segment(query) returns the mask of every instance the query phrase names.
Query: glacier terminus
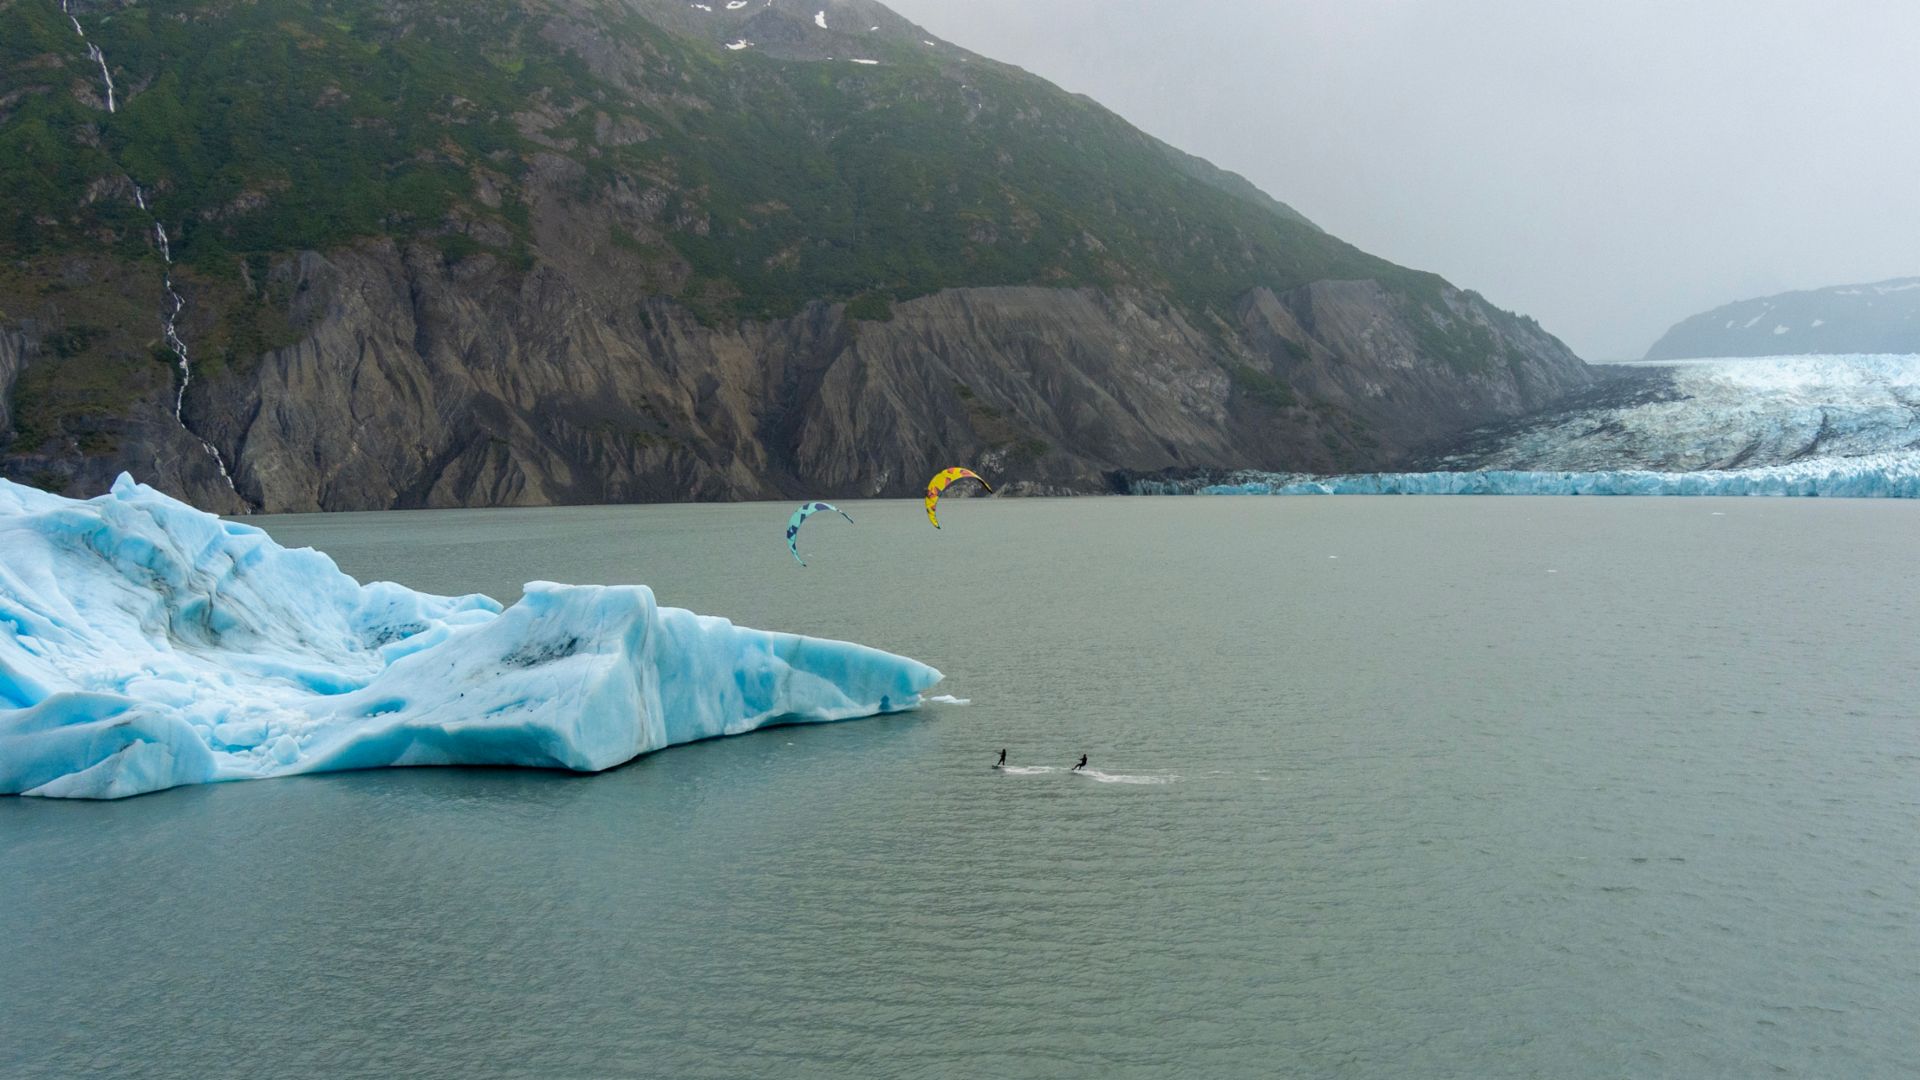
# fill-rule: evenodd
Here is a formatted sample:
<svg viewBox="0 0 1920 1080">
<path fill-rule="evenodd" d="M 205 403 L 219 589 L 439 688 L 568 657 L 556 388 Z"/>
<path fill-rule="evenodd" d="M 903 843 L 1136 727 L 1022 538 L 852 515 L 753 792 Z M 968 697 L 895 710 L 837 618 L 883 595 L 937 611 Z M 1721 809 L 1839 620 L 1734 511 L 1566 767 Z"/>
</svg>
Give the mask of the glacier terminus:
<svg viewBox="0 0 1920 1080">
<path fill-rule="evenodd" d="M 1920 355 L 1855 354 L 1696 360 L 1615 366 L 1615 379 L 1588 400 L 1473 434 L 1466 444 L 1437 455 L 1413 471 L 1326 476 L 1246 471 L 1205 477 L 1136 477 L 1128 487 L 1133 494 L 1319 494 L 1648 495 L 1920 498 Z"/>
</svg>

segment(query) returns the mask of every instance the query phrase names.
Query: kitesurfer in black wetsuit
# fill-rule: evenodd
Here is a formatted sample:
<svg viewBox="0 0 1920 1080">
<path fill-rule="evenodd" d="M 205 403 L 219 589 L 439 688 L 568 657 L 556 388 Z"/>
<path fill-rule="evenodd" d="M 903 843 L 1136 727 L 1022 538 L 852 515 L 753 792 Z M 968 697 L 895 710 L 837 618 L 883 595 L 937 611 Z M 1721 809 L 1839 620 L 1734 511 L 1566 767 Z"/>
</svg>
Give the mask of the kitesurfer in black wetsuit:
<svg viewBox="0 0 1920 1080">
<path fill-rule="evenodd" d="M 1003 748 L 999 753 L 999 759 L 995 767 L 1000 768 L 1005 766 L 1006 762 L 1007 751 Z"/>
<path fill-rule="evenodd" d="M 1088 757 L 1084 752 L 1078 763 L 1073 768 L 1071 771 L 1079 771 L 1087 765 Z"/>
</svg>

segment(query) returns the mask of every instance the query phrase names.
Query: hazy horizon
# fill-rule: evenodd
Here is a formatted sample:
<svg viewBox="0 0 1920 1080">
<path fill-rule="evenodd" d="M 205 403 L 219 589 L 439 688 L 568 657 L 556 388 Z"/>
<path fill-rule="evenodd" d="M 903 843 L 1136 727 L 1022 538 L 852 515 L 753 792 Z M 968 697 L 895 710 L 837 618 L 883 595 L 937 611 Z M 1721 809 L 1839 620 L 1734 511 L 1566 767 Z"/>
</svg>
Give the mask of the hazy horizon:
<svg viewBox="0 0 1920 1080">
<path fill-rule="evenodd" d="M 1702 1 L 1680 10 L 1648 0 L 1546 6 L 1503 0 L 1467 5 L 1426 0 L 1363 0 L 1338 7 L 1300 0 L 1254 5 L 1198 0 L 1173 8 L 1130 0 L 889 0 L 894 9 L 950 40 L 1088 95 L 1155 135 L 1241 174 L 1344 239 L 1387 259 L 1440 273 L 1502 306 L 1532 315 L 1590 360 L 1637 359 L 1670 324 L 1723 303 L 1778 292 L 1920 274 L 1920 143 L 1902 128 L 1899 102 L 1920 99 L 1920 65 L 1912 64 L 1912 42 L 1920 39 L 1920 4 Z"/>
</svg>

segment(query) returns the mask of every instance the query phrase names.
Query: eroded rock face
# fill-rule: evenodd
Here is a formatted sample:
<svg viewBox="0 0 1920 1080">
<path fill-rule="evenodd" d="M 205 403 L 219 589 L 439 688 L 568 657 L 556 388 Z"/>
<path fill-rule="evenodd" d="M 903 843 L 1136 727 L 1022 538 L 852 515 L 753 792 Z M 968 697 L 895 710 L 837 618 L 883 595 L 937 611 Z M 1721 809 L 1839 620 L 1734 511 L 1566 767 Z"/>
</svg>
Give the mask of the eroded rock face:
<svg viewBox="0 0 1920 1080">
<path fill-rule="evenodd" d="M 1491 419 L 1524 414 L 1592 382 L 1593 375 L 1564 345 L 1531 322 L 1498 311 L 1472 293 L 1447 289 L 1433 306 L 1416 307 L 1371 281 L 1319 282 L 1281 295 L 1257 289 L 1240 306 L 1244 334 L 1272 363 L 1276 372 L 1302 396 L 1350 412 L 1379 444 L 1380 457 L 1369 465 L 1392 465 L 1405 453 Z M 1430 331 L 1465 326 L 1472 348 L 1450 348 Z"/>
<path fill-rule="evenodd" d="M 295 277 L 292 317 L 304 340 L 200 386 L 190 420 L 229 457 L 240 492 L 263 511 L 292 511 L 915 493 L 932 468 L 968 460 L 1029 491 L 1104 491 L 1109 471 L 1198 467 L 1334 468 L 1388 466 L 1428 439 L 1494 418 L 1531 410 L 1588 378 L 1583 365 L 1550 338 L 1493 330 L 1499 349 L 1480 369 L 1462 372 L 1425 355 L 1392 296 L 1366 282 L 1324 283 L 1281 296 L 1260 292 L 1246 298 L 1240 332 L 1205 334 L 1151 295 L 1026 287 L 954 290 L 894 306 L 890 321 L 850 320 L 843 305 L 813 304 L 791 318 L 708 327 L 672 303 L 576 284 L 552 266 L 515 276 L 484 256 L 450 268 L 431 256 L 374 243 L 329 256 L 307 253 L 286 269 Z M 1252 369 L 1291 389 L 1295 401 L 1263 400 L 1234 375 Z M 1450 317 L 1494 321 L 1466 294 L 1450 295 Z M 180 477 L 190 496 L 208 498 L 191 477 Z"/>
<path fill-rule="evenodd" d="M 14 383 L 25 361 L 29 345 L 27 335 L 17 330 L 0 332 L 0 430 L 10 429 L 12 422 L 10 405 Z"/>
<path fill-rule="evenodd" d="M 1014 491 L 1107 491 L 1110 473 L 1190 468 L 1253 468 L 1334 471 L 1395 467 L 1421 447 L 1493 419 L 1528 413 L 1590 380 L 1585 366 L 1552 337 L 1464 292 L 1444 291 L 1437 308 L 1417 307 L 1371 282 L 1323 282 L 1281 294 L 1255 289 L 1238 304 L 1238 326 L 1196 327 L 1167 301 L 1135 291 L 1009 287 L 951 290 L 893 306 L 886 321 L 850 319 L 845 305 L 812 304 L 788 318 L 707 326 L 670 300 L 627 293 L 617 280 L 546 262 L 520 273 L 483 254 L 449 266 L 437 251 L 373 241 L 327 255 L 308 252 L 273 269 L 298 342 L 197 379 L 186 403 L 187 433 L 170 415 L 159 383 L 117 421 L 108 453 L 67 445 L 6 459 L 7 475 L 86 492 L 128 467 L 204 507 L 242 511 L 194 436 L 218 446 L 249 506 L 266 512 L 709 499 L 914 495 L 932 469 L 957 460 L 987 469 Z M 1483 355 L 1433 356 L 1421 328 L 1446 318 L 1484 328 Z M 41 346 L 18 329 L 0 336 L 0 388 L 10 388 Z"/>
</svg>

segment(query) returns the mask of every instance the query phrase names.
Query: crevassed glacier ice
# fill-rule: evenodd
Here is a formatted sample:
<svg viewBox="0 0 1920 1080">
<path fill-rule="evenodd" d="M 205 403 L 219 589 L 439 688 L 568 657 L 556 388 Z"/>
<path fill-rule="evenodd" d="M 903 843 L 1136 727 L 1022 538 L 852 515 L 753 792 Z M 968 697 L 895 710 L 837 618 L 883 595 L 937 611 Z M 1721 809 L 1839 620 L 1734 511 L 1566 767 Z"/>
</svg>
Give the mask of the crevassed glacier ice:
<svg viewBox="0 0 1920 1080">
<path fill-rule="evenodd" d="M 754 630 L 658 604 L 646 586 L 574 587 L 536 581 L 509 609 L 483 596 L 439 597 L 383 582 L 361 585 L 318 551 L 283 549 L 257 528 L 208 515 L 122 476 L 109 494 L 78 502 L 0 480 L 0 793 L 112 799 L 187 784 L 382 766 L 480 764 L 600 771 L 669 745 L 791 722 L 830 721 L 911 709 L 943 676 L 928 665 L 860 645 Z"/>
<path fill-rule="evenodd" d="M 1285 474 L 1238 473 L 1227 483 L 1185 487 L 1164 481 L 1139 482 L 1134 489 L 1138 494 L 1285 495 L 1642 495 L 1920 498 L 1920 452 L 1908 451 L 1847 458 L 1821 459 L 1748 469 L 1666 472 L 1642 470 L 1572 471 L 1493 470 L 1366 474 L 1326 477 Z"/>
<path fill-rule="evenodd" d="M 1818 459 L 1851 458 L 1920 447 L 1920 356 L 1860 354 L 1675 361 L 1622 368 L 1665 378 L 1664 391 L 1607 407 L 1568 409 L 1511 430 L 1492 447 L 1432 464 L 1443 469 L 1600 472 L 1633 469 L 1666 472 L 1745 469 Z"/>
<path fill-rule="evenodd" d="M 1597 394 L 1550 413 L 1476 432 L 1460 450 L 1428 462 L 1433 471 L 1327 476 L 1249 472 L 1199 479 L 1136 478 L 1128 488 L 1134 494 L 1360 494 L 1729 495 L 1920 498 L 1920 356 L 1861 354 L 1674 361 L 1637 366 Z"/>
</svg>

